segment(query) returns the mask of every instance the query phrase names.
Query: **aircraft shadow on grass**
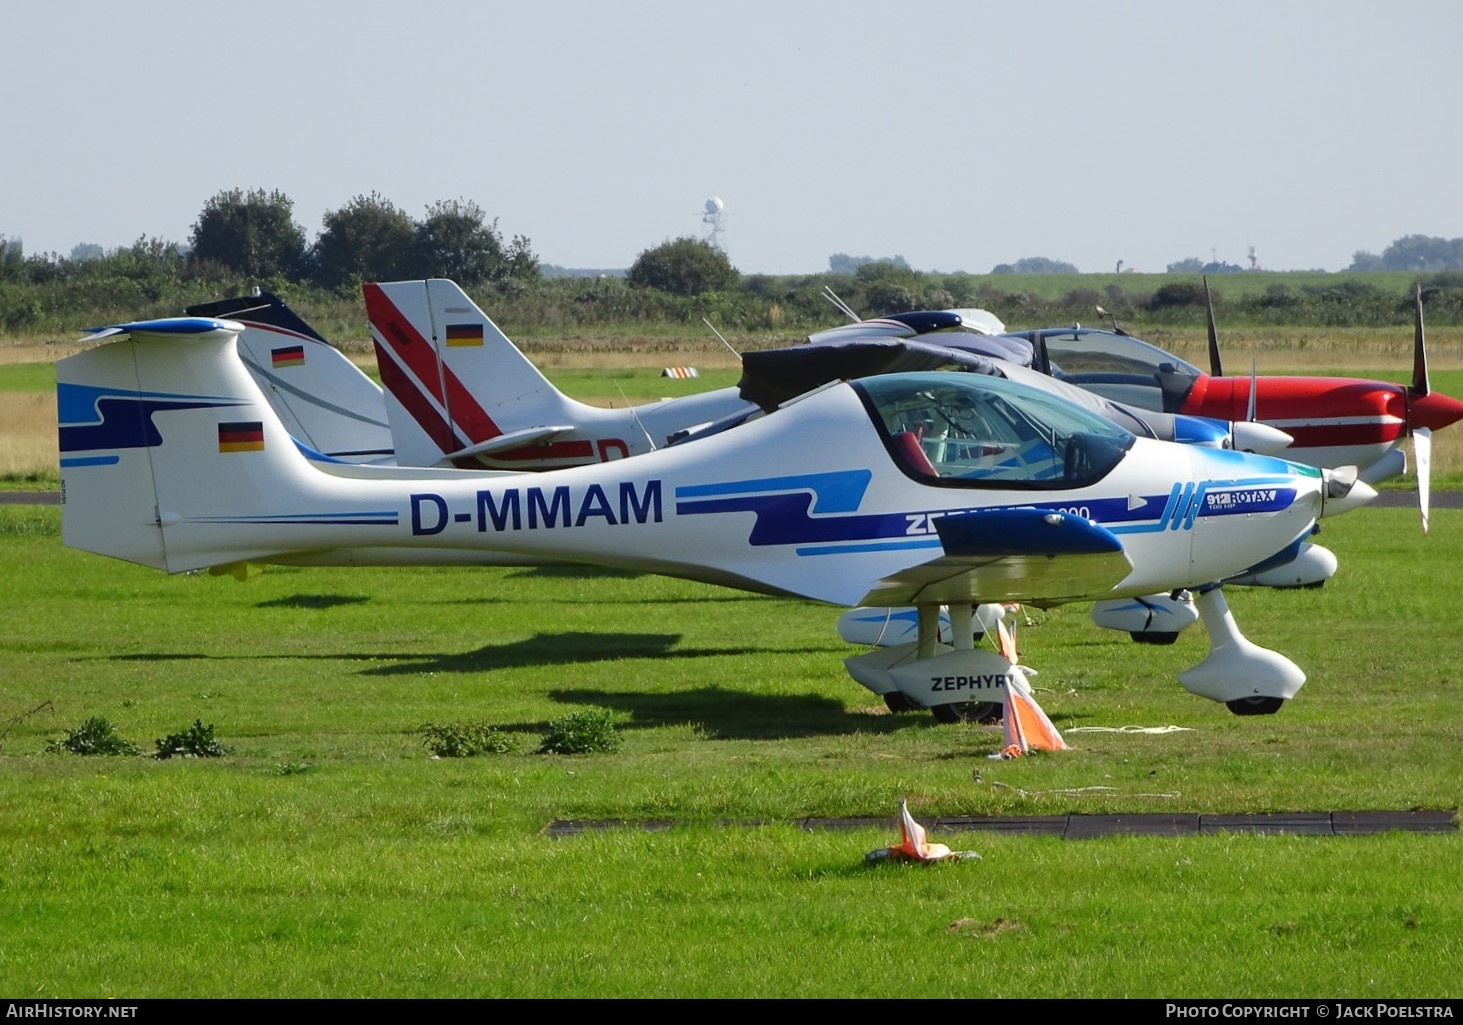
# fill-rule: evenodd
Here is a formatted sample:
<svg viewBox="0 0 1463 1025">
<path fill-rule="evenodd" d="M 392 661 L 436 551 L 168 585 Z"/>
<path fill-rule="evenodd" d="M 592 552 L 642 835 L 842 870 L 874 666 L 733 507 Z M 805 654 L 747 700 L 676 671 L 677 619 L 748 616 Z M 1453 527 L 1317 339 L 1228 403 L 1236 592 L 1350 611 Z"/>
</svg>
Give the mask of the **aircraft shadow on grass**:
<svg viewBox="0 0 1463 1025">
<path fill-rule="evenodd" d="M 603 707 L 629 719 L 620 728 L 637 729 L 680 725 L 698 727 L 709 740 L 779 740 L 858 733 L 881 734 L 911 728 L 929 728 L 934 724 L 924 719 L 881 714 L 876 716 L 848 710 L 842 700 L 813 693 L 793 695 L 761 695 L 715 687 L 667 693 L 626 692 L 591 689 L 576 689 L 551 692 L 550 699 L 570 705 Z"/>
<path fill-rule="evenodd" d="M 399 664 L 374 667 L 364 671 L 364 675 L 394 675 L 428 673 L 466 673 L 536 666 L 578 664 L 639 658 L 656 659 L 697 659 L 716 656 L 739 656 L 762 653 L 770 650 L 753 646 L 672 649 L 682 639 L 680 634 L 656 634 L 567 632 L 554 634 L 539 634 L 522 641 L 501 645 L 491 645 L 460 654 L 388 656 L 378 654 L 375 658 L 400 658 Z M 825 651 L 844 650 L 820 647 L 810 650 Z"/>
<path fill-rule="evenodd" d="M 585 688 L 550 692 L 550 699 L 567 705 L 604 707 L 628 718 L 627 730 L 679 725 L 696 725 L 712 740 L 772 740 L 857 733 L 885 733 L 908 728 L 924 728 L 930 725 L 926 720 L 849 711 L 842 700 L 812 693 L 796 695 L 759 695 L 714 686 L 666 693 L 637 693 Z M 360 676 L 386 676 L 449 672 L 471 673 L 518 667 L 600 662 L 634 658 L 696 658 L 754 653 L 761 649 L 745 648 L 671 650 L 679 634 L 541 634 L 522 642 L 425 659 L 418 653 L 377 653 L 370 658 L 395 662 L 362 670 Z M 222 656 L 194 653 L 146 653 L 109 656 L 110 661 L 144 662 L 176 660 L 286 659 L 341 660 L 347 655 L 293 652 L 288 654 L 257 653 L 237 656 Z M 504 724 L 510 732 L 541 733 L 546 722 Z"/>
<path fill-rule="evenodd" d="M 256 608 L 297 608 L 320 609 L 349 605 L 363 604 L 370 601 L 370 597 L 362 596 L 319 594 L 298 594 L 257 603 Z"/>
<path fill-rule="evenodd" d="M 506 575 L 507 579 L 541 578 L 554 579 L 626 579 L 646 576 L 641 572 L 596 566 L 569 564 L 530 567 Z"/>
</svg>

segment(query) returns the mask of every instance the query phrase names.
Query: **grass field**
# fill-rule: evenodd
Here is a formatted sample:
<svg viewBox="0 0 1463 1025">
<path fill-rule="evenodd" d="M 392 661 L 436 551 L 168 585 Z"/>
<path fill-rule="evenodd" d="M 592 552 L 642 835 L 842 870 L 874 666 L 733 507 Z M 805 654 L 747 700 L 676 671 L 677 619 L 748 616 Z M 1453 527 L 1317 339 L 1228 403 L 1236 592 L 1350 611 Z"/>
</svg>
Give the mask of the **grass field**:
<svg viewBox="0 0 1463 1025">
<path fill-rule="evenodd" d="M 1206 651 L 1198 630 L 1156 650 L 1092 628 L 1081 606 L 1034 614 L 1017 636 L 1045 707 L 1076 750 L 998 762 L 999 728 L 937 725 L 927 714 L 894 715 L 844 675 L 832 609 L 670 580 L 587 569 L 494 570 L 272 569 L 246 583 L 206 575 L 173 577 L 62 548 L 54 507 L 0 507 L 0 598 L 8 611 L 0 647 L 0 990 L 20 997 L 846 997 L 851 996 L 1456 997 L 1463 952 L 1462 837 L 1444 835 L 1120 837 L 1081 841 L 989 834 L 933 835 L 982 859 L 922 868 L 865 864 L 864 853 L 898 839 L 893 817 L 902 796 L 919 817 L 1171 811 L 1229 812 L 1458 807 L 1463 772 L 1462 642 L 1452 580 L 1463 551 L 1463 513 L 1440 509 L 1425 540 L 1406 509 L 1363 510 L 1326 523 L 1323 540 L 1341 556 L 1342 572 L 1321 591 L 1232 593 L 1236 618 L 1253 640 L 1286 652 L 1309 672 L 1307 687 L 1276 717 L 1241 718 L 1183 691 L 1173 678 Z M 143 749 L 200 719 L 232 750 L 221 758 L 84 757 L 45 749 L 91 715 L 104 717 Z M 562 756 L 537 751 L 549 722 L 571 709 L 611 710 L 624 746 L 615 753 Z M 507 754 L 432 759 L 417 729 L 427 722 L 488 721 L 514 738 Z M 667 819 L 674 827 L 548 838 L 544 825 L 558 818 Z M 878 816 L 888 825 L 810 833 L 789 823 L 803 816 Z M 1184 727 L 1165 734 L 1078 731 L 1127 725 Z"/>
</svg>

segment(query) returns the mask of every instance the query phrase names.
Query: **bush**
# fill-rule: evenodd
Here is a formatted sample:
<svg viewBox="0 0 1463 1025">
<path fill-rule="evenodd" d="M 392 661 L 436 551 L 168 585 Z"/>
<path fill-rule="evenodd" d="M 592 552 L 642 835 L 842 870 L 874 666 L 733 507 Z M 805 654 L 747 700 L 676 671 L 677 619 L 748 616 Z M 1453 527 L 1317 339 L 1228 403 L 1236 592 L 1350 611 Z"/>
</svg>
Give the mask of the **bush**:
<svg viewBox="0 0 1463 1025">
<path fill-rule="evenodd" d="M 689 297 L 715 291 L 732 292 L 740 289 L 740 275 L 730 263 L 725 253 L 706 242 L 684 236 L 644 251 L 639 255 L 626 274 L 627 283 L 634 288 L 653 288 L 676 295 Z"/>
<path fill-rule="evenodd" d="M 157 749 L 153 756 L 158 759 L 166 759 L 174 756 L 189 757 L 218 757 L 227 753 L 230 749 L 215 739 L 213 734 L 214 728 L 213 723 L 206 726 L 196 719 L 193 725 L 181 733 L 172 734 L 162 739 L 156 741 Z"/>
<path fill-rule="evenodd" d="M 1181 281 L 1165 283 L 1158 288 L 1149 304 L 1150 310 L 1158 310 L 1166 307 L 1185 306 L 1196 306 L 1202 308 L 1206 306 L 1205 290 L 1203 285 L 1191 282 Z M 1216 291 L 1213 301 L 1218 305 L 1220 298 Z"/>
<path fill-rule="evenodd" d="M 46 747 L 47 752 L 68 752 L 80 755 L 135 755 L 140 753 L 137 745 L 117 735 L 113 724 L 101 717 L 91 717 L 76 729 L 68 730 L 65 738 L 49 742 Z"/>
<path fill-rule="evenodd" d="M 502 754 L 511 752 L 515 747 L 511 736 L 485 722 L 456 722 L 442 723 L 428 722 L 419 727 L 425 746 L 437 757 L 468 757 L 488 753 Z"/>
<path fill-rule="evenodd" d="M 620 748 L 621 738 L 617 735 L 611 713 L 602 709 L 587 709 L 569 713 L 549 722 L 549 731 L 542 743 L 540 750 L 546 753 L 570 754 L 614 752 Z"/>
</svg>

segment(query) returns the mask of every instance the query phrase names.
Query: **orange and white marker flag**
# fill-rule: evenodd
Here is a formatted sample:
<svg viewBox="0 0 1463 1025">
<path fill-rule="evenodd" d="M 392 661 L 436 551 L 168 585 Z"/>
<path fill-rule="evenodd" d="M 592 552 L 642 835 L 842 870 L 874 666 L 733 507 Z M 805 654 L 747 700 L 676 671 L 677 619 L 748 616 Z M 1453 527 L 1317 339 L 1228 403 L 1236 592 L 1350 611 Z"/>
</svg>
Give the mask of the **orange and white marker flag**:
<svg viewBox="0 0 1463 1025">
<path fill-rule="evenodd" d="M 946 844 L 928 841 L 925 830 L 912 816 L 908 809 L 905 799 L 901 798 L 899 819 L 902 842 L 870 852 L 865 856 L 868 861 L 891 859 L 903 861 L 928 862 L 947 860 L 978 859 L 981 855 L 973 851 L 952 851 Z"/>
<path fill-rule="evenodd" d="M 1000 655 L 1013 664 L 1019 661 L 1019 654 L 1016 647 L 1013 630 L 1006 625 L 1004 618 L 997 622 L 996 630 L 997 638 L 996 646 Z"/>
<path fill-rule="evenodd" d="M 1014 664 L 1009 670 L 1003 703 L 1003 727 L 1005 747 L 998 757 L 1011 757 L 1024 754 L 1031 750 L 1067 750 L 1068 746 L 1034 698 L 1023 668 Z"/>
<path fill-rule="evenodd" d="M 905 800 L 900 800 L 900 821 L 902 840 L 896 849 L 906 859 L 919 861 L 936 860 L 950 856 L 951 852 L 947 845 L 939 843 L 932 843 L 927 840 L 925 829 L 913 819 Z"/>
</svg>

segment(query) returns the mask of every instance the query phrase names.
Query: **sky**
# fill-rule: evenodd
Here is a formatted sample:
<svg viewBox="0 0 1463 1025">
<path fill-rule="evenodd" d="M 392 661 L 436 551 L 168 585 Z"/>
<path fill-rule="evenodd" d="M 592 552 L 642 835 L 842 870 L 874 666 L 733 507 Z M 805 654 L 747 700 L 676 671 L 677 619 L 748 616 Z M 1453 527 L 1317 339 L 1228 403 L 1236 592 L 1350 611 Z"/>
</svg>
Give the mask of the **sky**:
<svg viewBox="0 0 1463 1025">
<path fill-rule="evenodd" d="M 177 0 L 0 2 L 0 236 L 22 239 L 26 253 L 69 253 L 78 242 L 116 248 L 147 236 L 185 244 L 205 202 L 227 189 L 282 191 L 311 241 L 327 213 L 373 191 L 416 219 L 436 200 L 473 200 L 508 238 L 522 234 L 542 263 L 584 268 L 627 268 L 641 251 L 680 236 L 704 237 L 707 200 L 722 199 L 722 246 L 742 273 L 823 273 L 832 254 L 904 258 L 917 270 L 981 273 L 1028 256 L 1066 261 L 1084 272 L 1155 270 L 1191 257 L 1267 268 L 1344 270 L 1358 250 L 1379 253 L 1404 234 L 1463 237 L 1463 134 L 1456 121 L 1463 90 L 1463 4 L 1450 0 L 1235 0 L 1203 5 L 1154 0 L 739 0 L 735 3 L 548 0 L 256 0 L 249 4 Z"/>
</svg>

